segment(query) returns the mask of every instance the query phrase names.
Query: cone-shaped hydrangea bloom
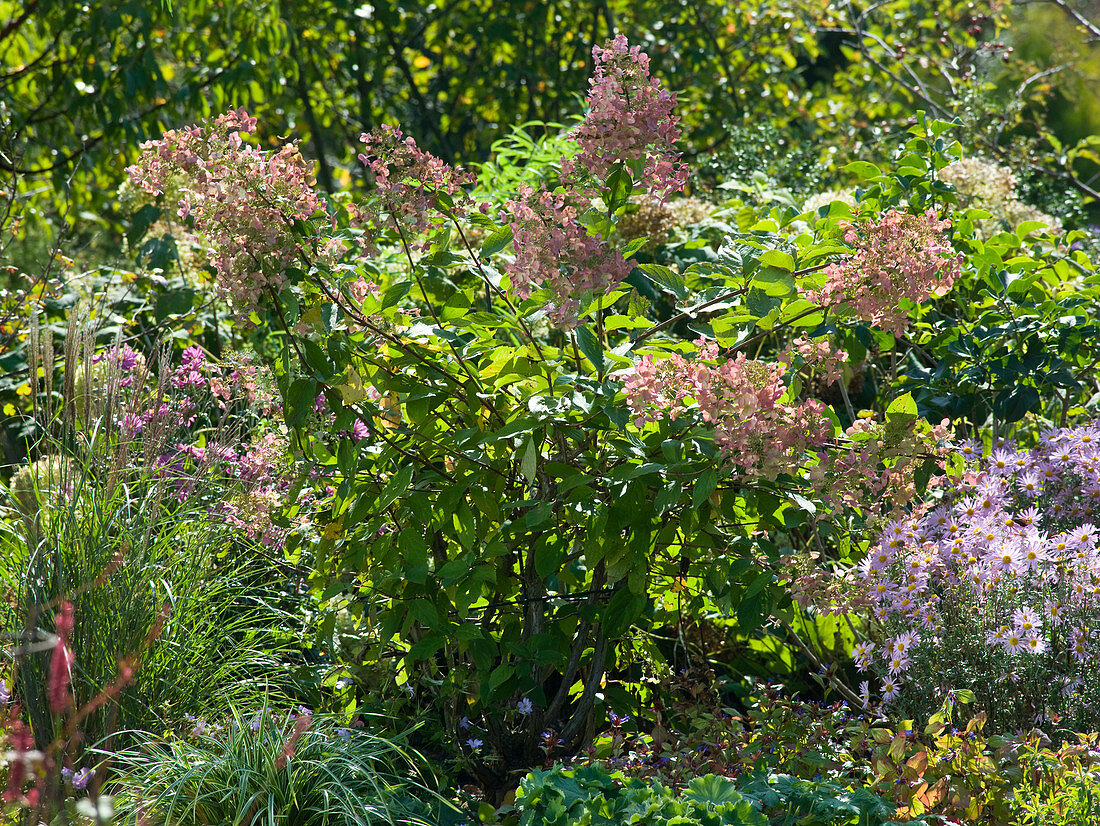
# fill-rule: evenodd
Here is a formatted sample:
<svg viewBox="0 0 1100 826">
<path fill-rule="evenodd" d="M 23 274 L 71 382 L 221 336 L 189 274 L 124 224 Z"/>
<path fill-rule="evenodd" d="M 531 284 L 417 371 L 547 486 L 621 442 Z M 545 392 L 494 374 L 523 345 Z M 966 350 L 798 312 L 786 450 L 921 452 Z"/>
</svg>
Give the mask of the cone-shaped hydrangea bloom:
<svg viewBox="0 0 1100 826">
<path fill-rule="evenodd" d="M 619 251 L 597 234 L 593 234 L 577 220 L 579 211 L 586 206 L 574 195 L 537 191 L 525 186 L 518 197 L 507 202 L 506 208 L 513 218 L 510 224 L 513 235 L 514 259 L 504 266 L 511 279 L 512 291 L 521 298 L 527 298 L 537 288 L 547 288 L 553 294 L 547 309 L 550 320 L 558 328 L 569 329 L 575 326 L 583 299 L 608 292 L 624 280 L 632 268 Z"/>
<path fill-rule="evenodd" d="M 225 113 L 210 124 L 166 132 L 160 140 L 143 143 L 141 159 L 127 170 L 132 179 L 149 194 L 179 196 L 179 217 L 192 219 L 197 233 L 210 246 L 218 285 L 243 315 L 261 305 L 261 295 L 270 289 L 278 290 L 287 282 L 286 269 L 301 261 L 305 248 L 293 229 L 294 222 L 308 220 L 321 210 L 322 204 L 313 184 L 312 165 L 301 156 L 297 143 L 291 142 L 275 152 L 266 152 L 245 142 L 241 135 L 255 132 L 256 120 L 241 110 Z"/>
<path fill-rule="evenodd" d="M 949 290 L 960 273 L 960 257 L 954 254 L 944 233 L 951 226 L 948 220 L 938 220 L 932 210 L 921 216 L 890 210 L 876 221 L 843 225 L 845 242 L 855 248 L 853 254 L 842 262 L 831 264 L 825 269 L 826 282 L 820 289 L 807 291 L 810 300 L 829 306 L 897 334 L 903 332 L 908 323 L 907 312 L 899 305 L 903 298 L 919 304 L 934 293 Z"/>
<path fill-rule="evenodd" d="M 603 47 L 593 47 L 594 71 L 587 100 L 588 110 L 583 121 L 571 134 L 580 147 L 579 155 L 563 163 L 563 171 L 569 176 L 579 166 L 598 179 L 603 180 L 618 162 L 644 161 L 644 173 L 639 183 L 655 197 L 662 198 L 683 188 L 687 178 L 687 169 L 673 148 L 679 136 L 678 119 L 673 114 L 677 98 L 649 74 L 649 58 L 638 46 L 630 47 L 624 35 L 618 35 Z"/>
<path fill-rule="evenodd" d="M 373 173 L 375 189 L 380 199 L 380 208 L 397 222 L 411 248 L 426 249 L 429 243 L 422 236 L 447 219 L 440 206 L 459 216 L 469 211 L 470 199 L 462 187 L 472 184 L 476 177 L 460 168 L 451 167 L 442 160 L 419 148 L 412 137 L 404 136 L 400 128 L 384 125 L 372 132 L 360 135 L 365 148 L 358 158 Z"/>
</svg>

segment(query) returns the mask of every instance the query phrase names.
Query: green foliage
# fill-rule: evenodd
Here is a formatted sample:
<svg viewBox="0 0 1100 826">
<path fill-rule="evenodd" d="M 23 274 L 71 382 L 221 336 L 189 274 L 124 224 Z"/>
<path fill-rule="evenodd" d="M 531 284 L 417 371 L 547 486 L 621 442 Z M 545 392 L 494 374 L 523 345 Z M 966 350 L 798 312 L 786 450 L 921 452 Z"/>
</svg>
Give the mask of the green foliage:
<svg viewBox="0 0 1100 826">
<path fill-rule="evenodd" d="M 1100 791 L 1096 774 L 1097 752 L 1090 738 L 1081 737 L 1079 743 L 1068 745 L 1057 751 L 1044 746 L 1039 737 L 1034 737 L 1020 749 L 1022 776 L 1012 794 L 1012 808 L 1020 826 L 1055 826 L 1062 823 L 1091 822 L 1100 817 Z"/>
<path fill-rule="evenodd" d="M 806 826 L 876 825 L 894 821 L 894 808 L 866 789 L 858 788 L 853 791 L 833 783 L 808 781 L 782 774 L 754 774 L 734 779 L 713 775 L 693 778 L 678 796 L 659 783 L 651 784 L 597 767 L 558 768 L 547 771 L 534 771 L 522 781 L 516 804 L 520 826 L 571 826 L 575 824 L 612 824 L 642 822 L 656 826 L 691 826 L 696 823 L 711 826 L 780 826 L 797 823 Z M 925 822 L 913 819 L 911 826 Z"/>
<path fill-rule="evenodd" d="M 215 823 L 231 826 L 253 826 L 342 824 L 408 824 L 412 826 L 444 826 L 460 822 L 459 812 L 436 795 L 432 777 L 424 773 L 423 758 L 407 750 L 399 739 L 386 739 L 359 727 L 342 727 L 336 719 L 315 718 L 303 712 L 281 715 L 264 706 L 254 714 L 234 708 L 224 727 L 200 723 L 189 736 L 143 736 L 133 748 L 109 756 L 117 777 L 111 788 L 121 822 L 197 826 Z"/>
<path fill-rule="evenodd" d="M 121 729 L 157 729 L 165 719 L 226 709 L 227 703 L 255 701 L 268 689 L 280 692 L 285 679 L 278 656 L 288 642 L 285 630 L 295 622 L 279 608 L 277 592 L 256 582 L 256 563 L 218 558 L 232 534 L 204 517 L 201 505 L 169 506 L 155 484 L 109 485 L 93 471 L 74 462 L 64 483 L 71 486 L 71 498 L 53 491 L 37 514 L 42 530 L 9 527 L 0 545 L 4 566 L 15 577 L 14 602 L 4 607 L 5 626 L 38 653 L 19 658 L 15 686 L 42 747 L 63 733 L 61 721 L 51 717 L 46 699 L 52 650 L 53 615 L 65 600 L 73 603 L 75 623 L 70 645 L 76 661 L 74 676 L 75 709 L 83 709 L 109 686 L 118 686 L 118 696 L 85 718 L 81 725 L 88 742 L 96 742 Z M 120 677 L 124 666 L 133 669 L 133 683 Z"/>
</svg>

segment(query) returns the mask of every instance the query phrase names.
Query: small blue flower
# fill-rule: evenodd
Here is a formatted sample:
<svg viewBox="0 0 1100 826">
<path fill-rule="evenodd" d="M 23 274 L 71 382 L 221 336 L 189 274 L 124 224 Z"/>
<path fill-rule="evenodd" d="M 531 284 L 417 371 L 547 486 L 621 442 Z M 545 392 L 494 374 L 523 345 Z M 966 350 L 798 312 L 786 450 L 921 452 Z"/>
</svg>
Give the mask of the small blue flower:
<svg viewBox="0 0 1100 826">
<path fill-rule="evenodd" d="M 463 729 L 469 729 L 471 724 L 470 719 L 466 716 L 462 716 L 459 720 L 459 726 Z"/>
<path fill-rule="evenodd" d="M 517 704 L 517 709 L 520 714 L 527 715 L 533 712 L 533 704 L 531 700 L 527 698 L 522 698 Z"/>
<path fill-rule="evenodd" d="M 470 748 L 475 750 L 479 748 L 483 745 L 483 740 L 476 738 L 469 738 L 466 742 Z"/>
<path fill-rule="evenodd" d="M 344 727 L 338 727 L 334 729 L 334 734 L 339 738 L 346 741 L 351 739 L 352 733 L 351 729 Z"/>
</svg>

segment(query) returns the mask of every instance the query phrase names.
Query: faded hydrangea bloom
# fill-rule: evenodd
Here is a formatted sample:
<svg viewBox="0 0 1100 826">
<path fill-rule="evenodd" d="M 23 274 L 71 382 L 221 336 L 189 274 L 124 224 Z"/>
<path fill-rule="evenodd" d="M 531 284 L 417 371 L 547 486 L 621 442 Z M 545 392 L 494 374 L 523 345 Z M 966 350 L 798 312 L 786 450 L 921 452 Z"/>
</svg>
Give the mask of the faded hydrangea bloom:
<svg viewBox="0 0 1100 826">
<path fill-rule="evenodd" d="M 632 267 L 618 250 L 597 234 L 593 234 L 577 220 L 579 214 L 587 205 L 574 195 L 524 188 L 518 197 L 509 201 L 506 206 L 513 218 L 510 225 L 513 233 L 514 259 L 504 266 L 512 281 L 512 291 L 521 298 L 526 298 L 538 288 L 548 288 L 553 296 L 548 307 L 549 318 L 554 325 L 564 329 L 575 327 L 582 299 L 588 296 L 607 293 L 625 279 Z"/>
<path fill-rule="evenodd" d="M 593 47 L 594 71 L 587 100 L 588 111 L 582 122 L 571 134 L 580 147 L 579 155 L 563 162 L 563 172 L 570 176 L 580 167 L 599 180 L 603 180 L 617 163 L 644 162 L 644 172 L 638 183 L 655 197 L 662 198 L 683 188 L 687 178 L 687 168 L 673 148 L 680 134 L 678 119 L 673 114 L 676 104 L 675 94 L 661 88 L 660 82 L 649 75 L 649 58 L 638 46 L 630 47 L 625 36 L 620 34 L 602 47 Z"/>
<path fill-rule="evenodd" d="M 891 209 L 875 221 L 842 224 L 845 242 L 854 248 L 853 254 L 843 261 L 829 265 L 825 270 L 826 282 L 820 289 L 806 291 L 808 298 L 839 313 L 852 315 L 895 334 L 903 333 L 908 323 L 907 312 L 899 305 L 903 298 L 919 304 L 932 295 L 948 291 L 960 273 L 960 256 L 955 255 L 945 234 L 951 222 L 938 219 L 932 211 L 922 215 L 915 215 Z"/>
<path fill-rule="evenodd" d="M 713 425 L 715 443 L 728 459 L 752 475 L 773 479 L 781 473 L 792 472 L 801 465 L 808 449 L 825 444 L 832 432 L 821 401 L 783 402 L 785 365 L 747 359 L 742 352 L 731 359 L 720 359 L 717 344 L 700 339 L 695 356 L 689 359 L 676 355 L 660 360 L 646 354 L 624 377 L 627 400 L 639 426 L 648 421 L 672 420 L 696 410 L 703 421 Z"/>
<path fill-rule="evenodd" d="M 324 207 L 314 187 L 311 164 L 302 157 L 296 142 L 289 143 L 276 152 L 265 152 L 245 142 L 241 136 L 255 131 L 257 121 L 240 109 L 218 117 L 213 123 L 168 131 L 160 140 L 145 142 L 141 159 L 127 170 L 134 182 L 151 195 L 171 194 L 179 196 L 179 217 L 192 220 L 195 230 L 210 247 L 219 286 L 243 315 L 261 307 L 263 293 L 279 290 L 288 281 L 287 270 L 311 255 L 294 231 L 294 224 L 324 213 Z M 342 244 L 326 248 L 321 252 L 331 258 L 342 254 Z"/>
<path fill-rule="evenodd" d="M 939 174 L 940 179 L 954 186 L 963 206 L 971 205 L 989 210 L 995 217 L 975 222 L 983 237 L 988 238 L 1003 230 L 1005 224 L 1013 230 L 1025 221 L 1041 221 L 1057 233 L 1062 229 L 1060 221 L 1019 200 L 1016 190 L 1017 178 L 1010 168 L 975 158 L 965 158 L 941 170 Z"/>
<path fill-rule="evenodd" d="M 372 132 L 360 135 L 365 149 L 357 158 L 373 173 L 375 189 L 379 197 L 379 207 L 397 223 L 412 249 L 427 249 L 429 242 L 424 236 L 448 219 L 440 210 L 441 206 L 458 216 L 468 213 L 472 204 L 463 187 L 473 184 L 477 177 L 461 168 L 451 167 L 440 159 L 419 148 L 412 137 L 404 136 L 400 128 L 384 125 Z"/>
<path fill-rule="evenodd" d="M 646 238 L 647 242 L 643 249 L 649 251 L 672 240 L 687 240 L 691 228 L 707 220 L 715 209 L 714 205 L 694 197 L 679 198 L 674 200 L 665 200 L 644 194 L 638 201 L 636 210 L 628 211 L 620 217 L 617 227 L 619 237 L 628 241 L 637 238 Z"/>
</svg>

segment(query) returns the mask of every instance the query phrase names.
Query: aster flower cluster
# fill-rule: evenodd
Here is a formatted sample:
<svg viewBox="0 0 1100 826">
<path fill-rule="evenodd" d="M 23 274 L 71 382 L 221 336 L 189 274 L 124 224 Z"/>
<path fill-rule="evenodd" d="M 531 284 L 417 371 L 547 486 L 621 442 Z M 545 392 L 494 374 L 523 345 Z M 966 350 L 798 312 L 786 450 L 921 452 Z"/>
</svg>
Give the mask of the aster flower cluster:
<svg viewBox="0 0 1100 826">
<path fill-rule="evenodd" d="M 792 472 L 802 465 L 807 450 L 823 445 L 832 435 L 831 423 L 824 415 L 824 404 L 812 399 L 800 402 L 786 402 L 785 365 L 747 359 L 742 352 L 727 360 L 720 358 L 717 344 L 699 339 L 695 356 L 687 359 L 677 355 L 661 360 L 647 354 L 623 376 L 627 401 L 639 427 L 650 421 L 673 420 L 690 411 L 715 428 L 715 443 L 729 460 L 736 463 L 748 474 L 774 479 L 781 473 Z"/>
<path fill-rule="evenodd" d="M 1100 655 L 1093 631 L 1100 622 L 1100 532 L 1095 524 L 1100 514 L 1100 423 L 1047 432 L 1034 450 L 1019 450 L 1008 444 L 1001 446 L 936 507 L 919 517 L 890 523 L 862 564 L 860 573 L 875 604 L 872 616 L 883 630 L 885 642 L 877 649 L 871 641 L 860 643 L 852 653 L 858 667 L 883 677 L 881 700 L 905 702 L 907 713 L 929 713 L 939 705 L 928 687 L 974 690 L 994 719 L 1026 727 L 1058 715 L 1072 717 L 1076 726 L 1093 727 L 1099 722 L 1100 681 L 1096 678 Z"/>
<path fill-rule="evenodd" d="M 672 149 L 680 134 L 677 118 L 673 114 L 676 104 L 675 94 L 661 88 L 660 82 L 649 75 L 649 58 L 638 46 L 630 47 L 625 36 L 620 34 L 602 47 L 593 47 L 594 71 L 587 100 L 588 111 L 583 121 L 571 134 L 580 148 L 578 155 L 563 162 L 563 173 L 571 176 L 580 166 L 591 176 L 603 181 L 617 163 L 644 162 L 644 171 L 639 183 L 655 197 L 662 199 L 684 187 L 687 179 L 687 168 Z"/>
<path fill-rule="evenodd" d="M 900 305 L 903 298 L 919 304 L 935 293 L 941 294 L 949 290 L 960 273 L 961 258 L 953 253 L 949 241 L 943 234 L 950 228 L 950 221 L 937 219 L 933 211 L 918 216 L 889 209 L 879 220 L 843 225 L 844 242 L 854 247 L 854 253 L 842 262 L 830 264 L 824 271 L 826 281 L 821 288 L 807 291 L 807 297 L 816 303 L 835 308 L 847 315 L 852 315 L 895 334 L 903 333 L 908 323 L 907 312 Z"/>
<path fill-rule="evenodd" d="M 218 285 L 244 317 L 261 306 L 264 292 L 278 290 L 288 281 L 286 270 L 302 260 L 308 252 L 292 228 L 296 221 L 307 221 L 325 210 L 312 181 L 312 165 L 301 156 L 297 143 L 289 143 L 276 152 L 266 152 L 245 142 L 241 136 L 255 132 L 256 120 L 240 109 L 218 117 L 213 123 L 166 132 L 160 140 L 143 143 L 141 159 L 126 172 L 149 195 L 179 194 L 178 216 L 191 220 L 199 236 L 210 246 Z M 333 257 L 342 254 L 343 246 L 339 242 L 326 252 Z"/>
</svg>

